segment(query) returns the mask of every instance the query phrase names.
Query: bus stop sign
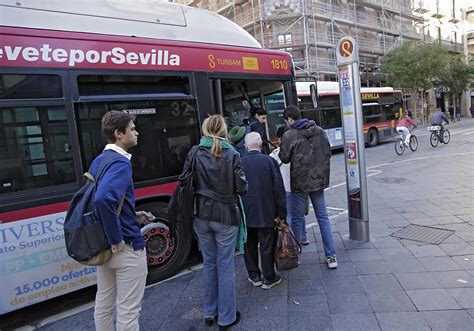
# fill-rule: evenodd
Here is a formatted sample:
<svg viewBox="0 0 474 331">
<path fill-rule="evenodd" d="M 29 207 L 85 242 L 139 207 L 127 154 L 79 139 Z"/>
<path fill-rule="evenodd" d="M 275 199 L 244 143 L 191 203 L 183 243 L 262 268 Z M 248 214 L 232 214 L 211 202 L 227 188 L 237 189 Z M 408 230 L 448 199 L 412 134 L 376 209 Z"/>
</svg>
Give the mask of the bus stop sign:
<svg viewBox="0 0 474 331">
<path fill-rule="evenodd" d="M 368 203 L 364 146 L 365 144 L 363 128 L 362 102 L 361 97 L 358 54 L 358 48 L 354 39 L 350 37 L 344 37 L 339 42 L 337 48 L 337 59 L 342 119 L 343 125 L 347 192 L 349 223 L 349 233 L 350 239 L 362 241 L 369 241 L 369 226 Z"/>
</svg>

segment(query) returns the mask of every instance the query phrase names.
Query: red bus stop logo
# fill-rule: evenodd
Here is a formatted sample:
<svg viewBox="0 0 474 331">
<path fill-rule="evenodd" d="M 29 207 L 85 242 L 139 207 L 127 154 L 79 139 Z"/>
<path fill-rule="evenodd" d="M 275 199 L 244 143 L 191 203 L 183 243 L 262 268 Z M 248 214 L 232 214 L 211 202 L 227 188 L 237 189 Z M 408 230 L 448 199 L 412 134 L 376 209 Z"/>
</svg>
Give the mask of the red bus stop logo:
<svg viewBox="0 0 474 331">
<path fill-rule="evenodd" d="M 349 57 L 353 54 L 354 48 L 354 47 L 353 43 L 349 40 L 345 40 L 340 44 L 339 51 L 341 56 L 344 57 Z"/>
</svg>

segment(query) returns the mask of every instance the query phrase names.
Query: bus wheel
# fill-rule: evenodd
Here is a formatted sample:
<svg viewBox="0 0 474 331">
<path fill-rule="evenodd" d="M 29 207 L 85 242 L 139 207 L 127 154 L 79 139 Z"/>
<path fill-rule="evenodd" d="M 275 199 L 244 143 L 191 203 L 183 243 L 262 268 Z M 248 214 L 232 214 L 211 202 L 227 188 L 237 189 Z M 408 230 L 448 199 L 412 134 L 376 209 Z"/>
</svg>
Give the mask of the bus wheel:
<svg viewBox="0 0 474 331">
<path fill-rule="evenodd" d="M 376 129 L 371 128 L 368 132 L 368 141 L 367 143 L 369 147 L 373 147 L 377 145 L 379 140 L 379 138 L 378 133 Z"/>
<path fill-rule="evenodd" d="M 145 247 L 147 256 L 148 272 L 147 283 L 154 283 L 170 277 L 179 272 L 186 261 L 190 251 L 193 236 L 191 232 L 185 230 L 183 225 L 178 225 L 173 234 L 170 233 L 169 224 L 167 217 L 167 204 L 163 203 L 147 203 L 137 207 L 137 210 L 142 210 L 152 212 L 156 217 L 155 222 L 149 224 L 143 227 L 141 232 L 145 242 Z"/>
</svg>

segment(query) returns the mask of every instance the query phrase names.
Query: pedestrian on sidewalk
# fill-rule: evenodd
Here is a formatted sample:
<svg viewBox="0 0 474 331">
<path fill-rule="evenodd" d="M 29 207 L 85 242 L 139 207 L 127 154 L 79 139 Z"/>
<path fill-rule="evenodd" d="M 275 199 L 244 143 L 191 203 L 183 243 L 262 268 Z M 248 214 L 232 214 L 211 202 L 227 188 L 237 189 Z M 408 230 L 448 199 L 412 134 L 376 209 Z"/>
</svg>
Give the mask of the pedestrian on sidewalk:
<svg viewBox="0 0 474 331">
<path fill-rule="evenodd" d="M 291 197 L 290 174 L 290 163 L 286 164 L 281 161 L 278 155 L 280 150 L 281 140 L 283 134 L 290 128 L 286 125 L 278 128 L 277 133 L 277 141 L 276 143 L 278 147 L 270 153 L 270 156 L 276 160 L 279 165 L 285 189 L 286 197 L 287 216 L 286 221 L 291 227 Z M 309 242 L 307 238 L 306 219 L 305 217 L 302 227 L 302 237 L 300 243 L 302 245 L 309 245 Z M 308 211 L 304 214 L 307 215 Z"/>
<path fill-rule="evenodd" d="M 254 131 L 245 136 L 245 146 L 248 152 L 241 158 L 246 178 L 248 182 L 248 194 L 242 198 L 247 222 L 247 240 L 244 258 L 249 280 L 255 287 L 260 286 L 264 289 L 270 289 L 281 282 L 280 276 L 276 275 L 274 266 L 275 232 L 275 218 L 286 219 L 287 214 L 286 207 L 286 199 L 283 181 L 277 162 L 269 156 L 261 153 L 262 140 L 259 134 Z M 262 271 L 259 267 L 259 246 L 260 248 L 260 262 Z"/>
<path fill-rule="evenodd" d="M 249 128 L 251 132 L 257 132 L 261 137 L 263 142 L 262 145 L 262 153 L 266 154 L 266 155 L 270 154 L 270 144 L 268 139 L 266 130 L 265 125 L 267 118 L 267 112 L 265 109 L 255 106 L 253 106 L 250 111 Z"/>
<path fill-rule="evenodd" d="M 136 146 L 138 142 L 138 133 L 135 128 L 134 121 L 135 117 L 125 112 L 119 111 L 109 111 L 102 117 L 102 130 L 108 142 L 103 152 L 91 163 L 90 174 L 95 177 L 103 160 L 111 158 L 110 164 L 98 183 L 94 199 L 95 213 L 101 221 L 113 253 L 111 259 L 103 265 L 97 266 L 97 292 L 95 302 L 94 320 L 96 331 L 113 330 L 114 307 L 117 311 L 116 318 L 116 330 L 122 331 L 139 330 L 139 315 L 146 282 L 147 270 L 147 263 L 143 237 L 140 228 L 140 223 L 145 224 L 156 219 L 151 213 L 141 211 L 135 212 L 134 188 L 132 180 L 132 168 L 130 160 L 132 155 L 127 152 L 129 148 Z M 120 202 L 122 206 L 120 213 L 116 214 Z"/>
<path fill-rule="evenodd" d="M 196 200 L 196 215 L 193 221 L 194 228 L 197 235 L 201 252 L 203 257 L 204 295 L 204 316 L 206 325 L 211 326 L 217 320 L 220 330 L 226 330 L 240 321 L 240 312 L 236 310 L 235 278 L 234 267 L 234 255 L 238 231 L 243 216 L 239 207 L 239 195 L 245 195 L 247 191 L 247 183 L 239 154 L 226 139 L 228 135 L 227 128 L 224 118 L 218 114 L 205 119 L 202 125 L 202 137 L 199 146 L 194 146 L 188 154 L 184 168 L 186 171 L 191 165 L 194 156 L 195 160 L 193 175 Z"/>
<path fill-rule="evenodd" d="M 331 226 L 328 215 L 323 190 L 329 186 L 330 170 L 330 160 L 331 154 L 329 141 L 323 129 L 310 120 L 301 118 L 301 113 L 296 106 L 290 105 L 284 109 L 283 117 L 290 129 L 283 134 L 279 155 L 282 162 L 291 164 L 290 174 L 291 182 L 291 200 L 292 229 L 297 240 L 301 242 L 302 232 L 302 226 L 307 205 L 308 196 L 312 203 L 319 226 L 322 238 L 326 260 L 329 268 L 337 268 L 336 254 L 332 235 Z"/>
<path fill-rule="evenodd" d="M 459 106 L 460 105 L 456 105 L 454 111 L 455 109 L 455 117 L 456 121 L 461 121 L 461 110 Z"/>
<path fill-rule="evenodd" d="M 246 128 L 243 126 L 234 126 L 229 132 L 229 140 L 232 144 L 237 152 L 239 152 L 240 156 L 242 156 L 246 154 L 245 143 L 244 139 L 246 132 Z"/>
</svg>

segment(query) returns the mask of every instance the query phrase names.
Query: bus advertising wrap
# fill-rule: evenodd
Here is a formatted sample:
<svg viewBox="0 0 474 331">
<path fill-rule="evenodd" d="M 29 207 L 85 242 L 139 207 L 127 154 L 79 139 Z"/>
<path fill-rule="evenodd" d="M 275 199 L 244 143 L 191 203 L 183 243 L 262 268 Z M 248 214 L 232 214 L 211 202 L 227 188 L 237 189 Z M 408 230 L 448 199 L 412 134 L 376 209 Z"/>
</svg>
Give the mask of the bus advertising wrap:
<svg viewBox="0 0 474 331">
<path fill-rule="evenodd" d="M 65 249 L 63 227 L 65 212 L 64 212 L 18 221 L 0 224 L 0 281 L 2 285 L 2 290 L 0 296 L 0 315 L 4 313 L 92 285 L 96 283 L 96 267 L 87 267 L 76 262 L 69 257 Z"/>
<path fill-rule="evenodd" d="M 36 37 L 5 34 L 6 32 L 21 31 L 21 29 L 5 28 L 0 28 L 2 39 L 0 46 L 0 66 L 31 67 L 80 68 L 126 69 L 147 70 L 195 71 L 249 73 L 284 75 L 291 75 L 290 55 L 285 53 L 258 49 L 243 49 L 238 47 L 209 45 L 187 42 L 160 41 L 149 39 L 149 43 L 138 43 L 131 38 L 121 37 L 103 37 L 99 40 L 91 40 L 90 35 L 77 33 L 49 32 L 47 36 Z"/>
</svg>

